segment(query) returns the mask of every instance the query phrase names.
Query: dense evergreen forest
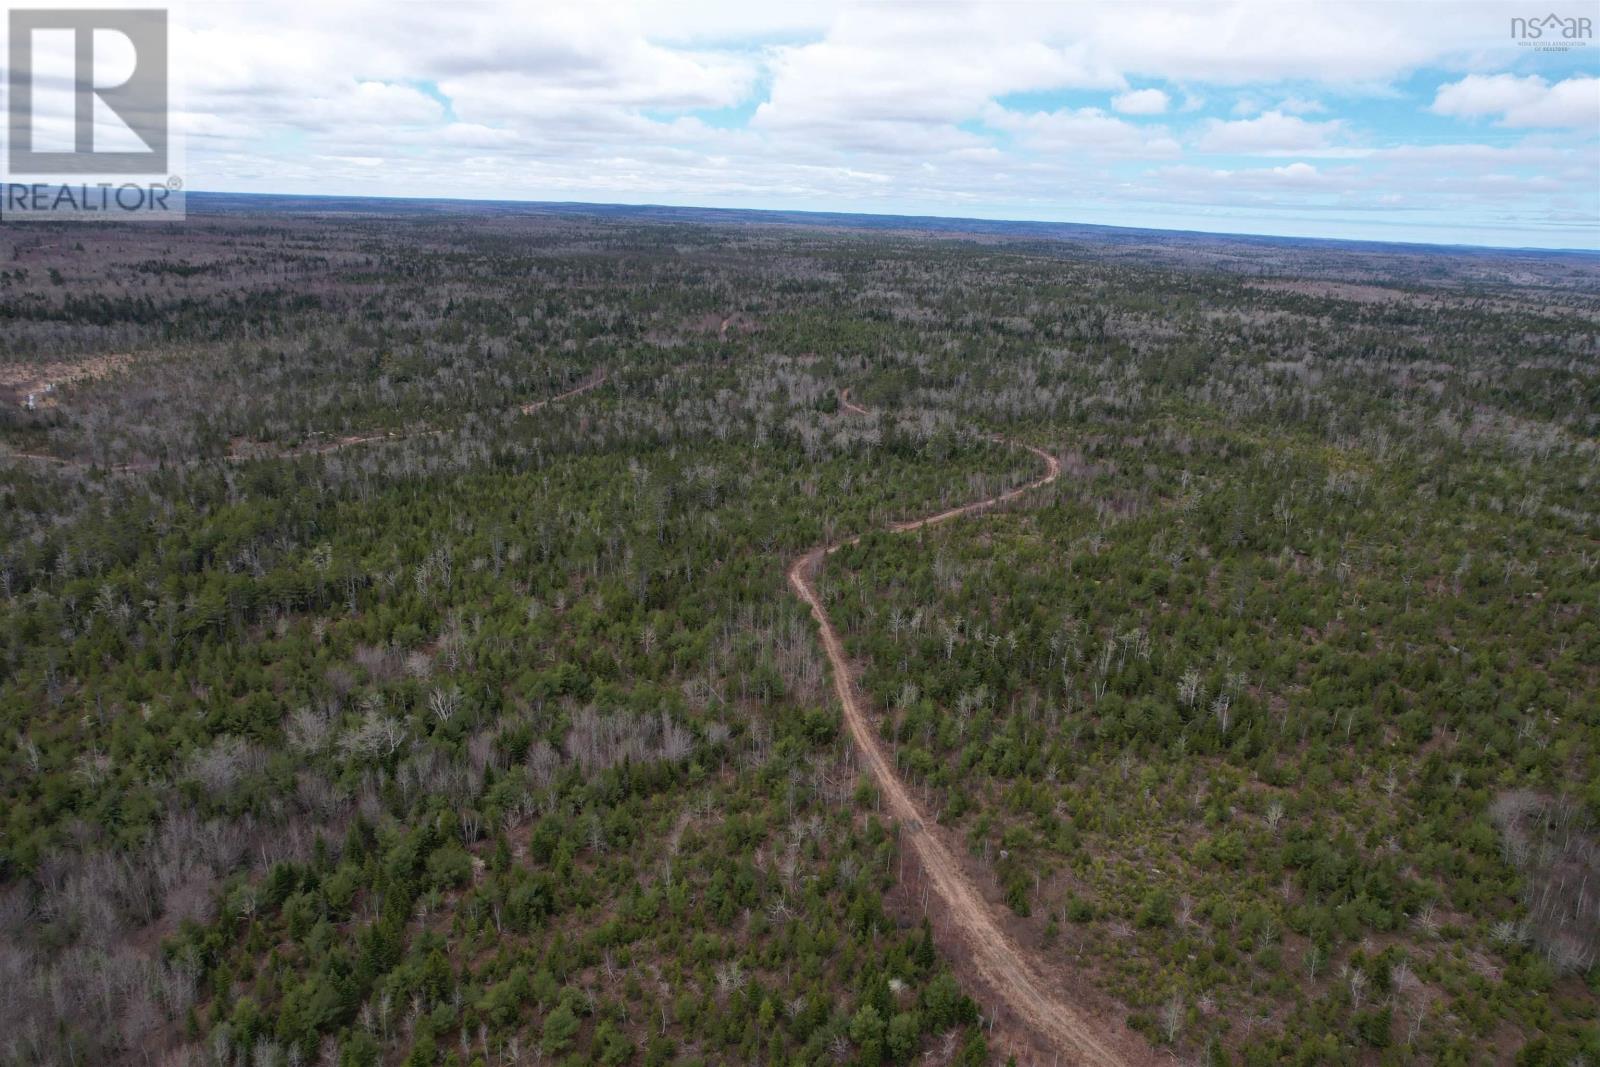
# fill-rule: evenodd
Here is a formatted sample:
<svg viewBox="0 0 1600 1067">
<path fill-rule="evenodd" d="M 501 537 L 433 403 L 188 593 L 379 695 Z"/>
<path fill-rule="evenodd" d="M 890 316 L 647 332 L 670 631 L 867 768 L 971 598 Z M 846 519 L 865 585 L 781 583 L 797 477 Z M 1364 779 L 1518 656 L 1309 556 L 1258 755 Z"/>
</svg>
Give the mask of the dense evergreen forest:
<svg viewBox="0 0 1600 1067">
<path fill-rule="evenodd" d="M 1097 245 L 1093 239 L 454 210 L 314 211 L 196 212 L 183 226 L 24 226 L 0 234 L 0 1064 L 202 1067 L 1052 1063 L 1050 1051 L 974 962 L 907 845 L 913 832 L 947 843 L 1012 943 L 1134 1063 L 1600 1065 L 1600 261 L 1594 257 L 1182 239 Z M 785 580 L 789 565 L 816 546 L 842 543 L 815 576 L 894 768 L 928 821 L 895 820 L 845 726 L 813 617 Z M 990 510 L 902 533 L 891 526 L 1038 481 L 1040 457 L 1056 457 L 1062 475 Z"/>
</svg>

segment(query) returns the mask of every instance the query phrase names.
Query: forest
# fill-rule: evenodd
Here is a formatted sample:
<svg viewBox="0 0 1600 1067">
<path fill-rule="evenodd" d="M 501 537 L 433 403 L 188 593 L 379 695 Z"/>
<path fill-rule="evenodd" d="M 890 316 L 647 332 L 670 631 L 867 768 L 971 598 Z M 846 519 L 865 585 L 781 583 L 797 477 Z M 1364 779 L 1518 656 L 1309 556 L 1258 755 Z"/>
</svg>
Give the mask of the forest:
<svg viewBox="0 0 1600 1067">
<path fill-rule="evenodd" d="M 1106 1063 L 1600 1065 L 1600 256 L 1122 237 L 656 216 L 197 201 L 186 224 L 41 224 L 0 230 L 0 1064 L 164 1067 L 1029 1064 L 1078 1063 L 1037 1021 L 1063 1004 Z M 1022 1003 L 950 896 L 954 877 L 1048 1007 Z M 803 558 L 843 659 L 833 660 L 789 573 Z M 839 693 L 859 693 L 867 744 Z"/>
</svg>

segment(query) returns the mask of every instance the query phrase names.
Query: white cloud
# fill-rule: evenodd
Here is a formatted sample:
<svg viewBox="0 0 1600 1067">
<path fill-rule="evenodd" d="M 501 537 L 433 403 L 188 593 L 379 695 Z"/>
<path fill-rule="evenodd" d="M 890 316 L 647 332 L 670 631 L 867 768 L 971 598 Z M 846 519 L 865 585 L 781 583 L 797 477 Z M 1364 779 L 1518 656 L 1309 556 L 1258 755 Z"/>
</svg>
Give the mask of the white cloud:
<svg viewBox="0 0 1600 1067">
<path fill-rule="evenodd" d="M 1267 168 L 1225 169 L 1213 169 L 1190 166 L 1175 166 L 1163 168 L 1156 174 L 1184 183 L 1195 183 L 1242 188 L 1267 189 L 1302 189 L 1315 186 L 1329 186 L 1334 178 L 1303 161 Z M 1352 177 L 1346 174 L 1343 178 L 1348 188 Z"/>
<path fill-rule="evenodd" d="M 1139 115 L 1155 115 L 1165 113 L 1171 100 L 1165 92 L 1153 87 L 1120 94 L 1113 98 L 1112 105 L 1115 110 L 1124 114 Z"/>
<path fill-rule="evenodd" d="M 444 116 L 444 109 L 438 100 L 412 87 L 373 81 L 357 82 L 353 90 L 330 104 L 337 112 L 333 117 L 346 121 L 356 121 L 386 124 L 418 125 L 440 122 Z"/>
<path fill-rule="evenodd" d="M 1255 118 L 1232 121 L 1210 120 L 1195 146 L 1202 152 L 1229 153 L 1289 154 L 1328 147 L 1343 132 L 1342 120 L 1312 122 L 1272 109 Z"/>
<path fill-rule="evenodd" d="M 1168 3 L 1085 5 L 1090 36 L 1121 72 L 1228 85 L 1291 81 L 1336 84 L 1389 79 L 1445 55 L 1480 46 L 1485 34 L 1502 26 L 1498 14 L 1486 21 L 1483 7 L 1464 3 L 1319 4 L 1260 0 L 1230 4 Z M 1033 5 L 1017 5 L 1030 19 L 1040 9 Z"/>
<path fill-rule="evenodd" d="M 1043 112 L 1024 113 L 996 107 L 990 109 L 985 120 L 992 127 L 1006 131 L 1016 137 L 1030 150 L 1048 152 L 1069 152 L 1100 156 L 1126 156 L 1152 158 L 1166 158 L 1180 153 L 1180 145 L 1162 128 L 1135 125 L 1095 108 L 1071 109 Z"/>
<path fill-rule="evenodd" d="M 1005 9 L 940 6 L 907 9 L 889 6 L 850 8 L 820 41 L 775 49 L 770 60 L 771 86 L 768 98 L 758 107 L 753 124 L 762 129 L 790 131 L 812 129 L 830 137 L 839 126 L 864 123 L 955 124 L 977 117 L 997 96 L 1066 87 L 1122 89 L 1123 80 L 1108 63 L 1094 58 L 1084 43 L 1058 43 L 1016 29 Z"/>
<path fill-rule="evenodd" d="M 1495 117 L 1502 125 L 1517 127 L 1567 127 L 1600 132 L 1600 78 L 1579 76 L 1551 84 L 1536 75 L 1519 77 L 1511 74 L 1482 75 L 1474 74 L 1439 88 L 1431 110 L 1440 115 L 1465 118 Z"/>
<path fill-rule="evenodd" d="M 1272 173 L 1278 178 L 1287 181 L 1298 182 L 1313 182 L 1319 180 L 1322 176 L 1315 166 L 1302 162 L 1297 162 L 1279 167 L 1271 168 Z"/>
<path fill-rule="evenodd" d="M 1324 113 L 1328 111 L 1327 105 L 1320 100 L 1310 99 L 1296 95 L 1292 95 L 1282 100 L 1277 106 L 1277 110 L 1285 113 L 1299 115 Z"/>
<path fill-rule="evenodd" d="M 1292 115 L 1302 115 L 1324 113 L 1328 110 L 1327 105 L 1321 101 L 1297 95 L 1291 95 L 1284 98 L 1271 110 Z M 1269 109 L 1269 105 L 1256 95 L 1244 95 L 1237 100 L 1232 109 L 1232 113 L 1239 116 L 1255 116 Z"/>
<path fill-rule="evenodd" d="M 1576 146 L 1563 146 L 1535 140 L 1525 140 L 1509 145 L 1490 145 L 1468 142 L 1449 142 L 1420 145 L 1408 144 L 1376 149 L 1369 153 L 1369 158 L 1376 161 L 1430 166 L 1465 167 L 1557 167 L 1579 155 L 1595 158 L 1594 145 L 1586 153 Z"/>
</svg>

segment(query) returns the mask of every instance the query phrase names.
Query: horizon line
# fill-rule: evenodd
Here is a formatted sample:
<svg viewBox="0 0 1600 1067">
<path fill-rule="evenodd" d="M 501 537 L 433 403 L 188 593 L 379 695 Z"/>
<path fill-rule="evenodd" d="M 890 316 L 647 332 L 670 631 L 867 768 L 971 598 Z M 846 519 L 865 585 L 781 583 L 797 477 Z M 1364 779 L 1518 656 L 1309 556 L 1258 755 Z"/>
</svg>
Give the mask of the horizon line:
<svg viewBox="0 0 1600 1067">
<path fill-rule="evenodd" d="M 1467 242 L 1429 241 L 1401 238 L 1337 237 L 1251 231 L 1174 228 L 1019 217 L 987 217 L 967 215 L 916 214 L 807 208 L 762 207 L 622 201 L 550 200 L 433 195 L 272 192 L 213 190 L 190 190 L 191 198 L 236 197 L 259 199 L 309 199 L 352 202 L 375 201 L 400 204 L 486 205 L 558 208 L 716 212 L 732 215 L 796 215 L 846 219 L 876 219 L 932 222 L 1067 227 L 1101 231 L 1171 235 L 1189 238 L 1221 238 L 1308 242 L 1343 245 L 1404 246 L 1408 248 L 1445 250 L 1456 252 L 1533 253 L 1600 257 L 1600 247 L 1478 244 Z"/>
</svg>

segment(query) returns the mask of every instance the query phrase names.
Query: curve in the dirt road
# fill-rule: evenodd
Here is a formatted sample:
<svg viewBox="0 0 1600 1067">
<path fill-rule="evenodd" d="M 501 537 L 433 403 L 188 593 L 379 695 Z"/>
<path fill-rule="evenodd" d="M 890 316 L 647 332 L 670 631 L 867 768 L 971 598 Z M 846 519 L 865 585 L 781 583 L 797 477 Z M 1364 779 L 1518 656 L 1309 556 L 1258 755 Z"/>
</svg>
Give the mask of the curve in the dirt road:
<svg viewBox="0 0 1600 1067">
<path fill-rule="evenodd" d="M 887 811 L 902 825 L 931 888 L 943 904 L 981 981 L 991 996 L 1005 1004 L 1036 1042 L 1065 1058 L 1057 1062 L 1109 1067 L 1116 1067 L 1144 1061 L 1146 1057 L 1128 1054 L 1125 1042 L 1105 1033 L 1105 1026 L 1055 992 L 1025 951 L 1007 933 L 957 857 L 938 835 L 926 829 L 931 824 L 898 774 L 868 714 L 867 700 L 860 692 L 839 637 L 824 608 L 813 581 L 825 557 L 860 540 L 860 536 L 816 547 L 795 560 L 787 573 L 792 588 L 811 609 L 832 671 L 834 684 L 851 735 L 882 792 Z M 1061 461 L 1038 447 L 996 436 L 997 441 L 1026 449 L 1046 463 L 1044 476 L 1001 494 L 921 518 L 889 525 L 890 532 L 908 532 L 993 508 L 1055 481 L 1061 473 Z M 867 416 L 871 412 L 850 400 L 848 389 L 839 394 L 843 411 Z"/>
</svg>

